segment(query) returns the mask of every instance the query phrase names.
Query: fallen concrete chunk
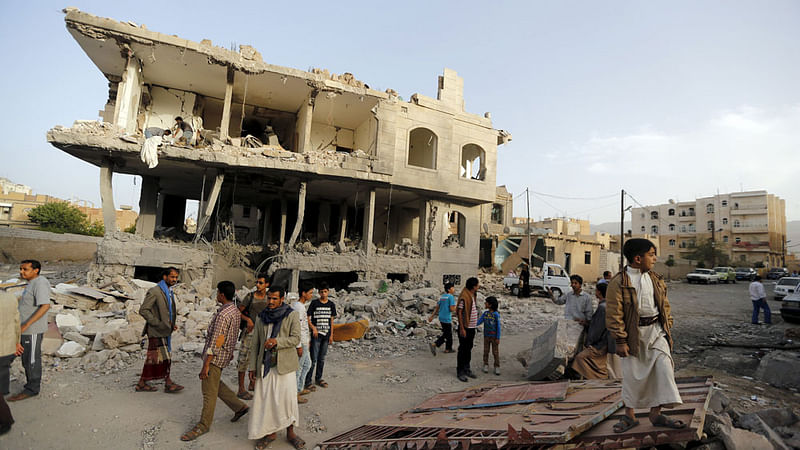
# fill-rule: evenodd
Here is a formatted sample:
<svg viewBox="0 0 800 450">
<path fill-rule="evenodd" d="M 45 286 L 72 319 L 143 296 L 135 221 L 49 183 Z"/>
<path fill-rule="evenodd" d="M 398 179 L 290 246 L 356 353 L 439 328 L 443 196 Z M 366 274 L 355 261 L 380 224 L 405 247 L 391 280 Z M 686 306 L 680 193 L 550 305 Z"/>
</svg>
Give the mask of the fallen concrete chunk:
<svg viewBox="0 0 800 450">
<path fill-rule="evenodd" d="M 122 328 L 103 335 L 101 339 L 107 349 L 112 349 L 124 346 L 130 344 L 138 344 L 142 340 L 141 328 L 136 326 L 127 326 L 129 327 Z"/>
<path fill-rule="evenodd" d="M 79 332 L 82 328 L 82 324 L 80 320 L 77 316 L 70 314 L 63 313 L 65 314 L 58 314 L 56 317 L 56 323 L 60 332 L 63 334 L 71 331 L 75 332 Z"/>
<path fill-rule="evenodd" d="M 718 388 L 714 388 L 712 392 L 711 397 L 709 402 L 709 406 L 710 410 L 718 413 L 722 413 L 726 409 L 730 403 L 729 398 Z"/>
<path fill-rule="evenodd" d="M 148 290 L 153 287 L 156 286 L 157 283 L 150 282 L 145 280 L 137 279 L 133 279 L 132 278 L 131 283 L 132 284 L 139 288 L 143 289 Z"/>
<path fill-rule="evenodd" d="M 530 350 L 521 352 L 516 356 L 523 366 L 527 368 L 527 379 L 533 381 L 557 378 L 563 374 L 568 360 L 574 356 L 583 327 L 573 320 L 559 319 L 550 325 L 537 328 L 533 330 L 533 340 Z"/>
<path fill-rule="evenodd" d="M 753 427 L 758 425 L 757 419 L 761 419 L 767 425 L 772 428 L 783 426 L 788 426 L 792 425 L 798 421 L 798 417 L 791 408 L 771 408 L 748 414 L 744 414 L 739 417 L 739 423 L 740 427 L 753 431 Z"/>
<path fill-rule="evenodd" d="M 72 331 L 63 334 L 64 339 L 71 341 L 76 342 L 84 346 L 84 347 L 88 346 L 90 342 L 89 338 L 79 333 Z"/>
<path fill-rule="evenodd" d="M 64 358 L 80 357 L 85 353 L 86 347 L 76 342 L 72 341 L 66 341 L 56 352 L 56 356 Z"/>
<path fill-rule="evenodd" d="M 789 388 L 800 389 L 800 379 L 797 375 L 800 370 L 800 356 L 797 352 L 785 351 L 773 351 L 762 358 L 755 374 L 755 378 L 780 388 Z"/>
<path fill-rule="evenodd" d="M 724 434 L 721 437 L 726 446 L 727 450 L 772 450 L 773 448 L 769 441 L 762 435 L 738 428 L 732 428 L 729 434 Z"/>
</svg>

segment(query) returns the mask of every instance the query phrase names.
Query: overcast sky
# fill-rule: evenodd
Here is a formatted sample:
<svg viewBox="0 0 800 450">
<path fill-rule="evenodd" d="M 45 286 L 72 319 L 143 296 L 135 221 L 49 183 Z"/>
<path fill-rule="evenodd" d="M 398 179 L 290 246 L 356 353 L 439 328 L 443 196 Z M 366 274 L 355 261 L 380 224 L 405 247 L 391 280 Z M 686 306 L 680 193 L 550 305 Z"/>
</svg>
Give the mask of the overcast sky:
<svg viewBox="0 0 800 450">
<path fill-rule="evenodd" d="M 320 67 L 335 73 L 350 72 L 376 89 L 395 88 L 405 100 L 416 92 L 435 97 L 438 77 L 447 66 L 463 76 L 466 110 L 479 115 L 490 110 L 495 128 L 511 131 L 513 142 L 499 148 L 498 181 L 516 195 L 515 215 L 525 215 L 524 190 L 530 188 L 533 218 L 557 216 L 588 218 L 594 223 L 619 220 L 619 189 L 625 189 L 644 206 L 734 191 L 765 189 L 785 199 L 787 220 L 800 220 L 800 1 L 566 1 L 474 2 L 470 1 L 336 2 L 116 2 L 72 1 L 0 2 L 0 46 L 4 58 L 0 77 L 0 118 L 5 130 L 0 146 L 0 175 L 31 186 L 36 193 L 87 200 L 99 205 L 99 169 L 47 145 L 44 133 L 54 125 L 71 125 L 75 119 L 96 119 L 108 96 L 107 81 L 66 31 L 61 8 L 71 5 L 95 15 L 145 24 L 149 29 L 193 40 L 211 39 L 215 45 L 251 44 L 261 52 L 266 62 L 301 69 Z M 138 206 L 138 187 L 131 176 L 115 175 L 115 203 Z"/>
</svg>

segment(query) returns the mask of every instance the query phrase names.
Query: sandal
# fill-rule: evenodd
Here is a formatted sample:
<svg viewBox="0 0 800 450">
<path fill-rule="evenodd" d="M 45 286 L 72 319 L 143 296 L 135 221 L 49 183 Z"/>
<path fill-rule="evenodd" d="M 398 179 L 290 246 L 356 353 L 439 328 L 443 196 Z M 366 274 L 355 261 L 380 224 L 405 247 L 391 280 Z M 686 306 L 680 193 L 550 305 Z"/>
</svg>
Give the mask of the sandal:
<svg viewBox="0 0 800 450">
<path fill-rule="evenodd" d="M 158 390 L 157 388 L 151 385 L 147 384 L 141 385 L 137 384 L 135 387 L 135 391 L 138 392 L 153 392 Z"/>
<path fill-rule="evenodd" d="M 272 442 L 276 439 L 276 435 L 274 434 L 272 435 L 267 435 L 256 441 L 255 449 L 258 450 L 262 450 L 267 449 Z"/>
<path fill-rule="evenodd" d="M 310 384 L 306 386 L 305 387 L 304 389 L 310 390 L 308 391 L 312 392 L 316 391 L 316 386 L 312 385 L 314 384 Z"/>
<path fill-rule="evenodd" d="M 639 425 L 639 421 L 635 419 L 632 419 L 626 415 L 620 417 L 619 422 L 613 425 L 613 431 L 616 433 L 622 433 L 638 425 Z"/>
<path fill-rule="evenodd" d="M 184 389 L 184 386 L 179 385 L 175 383 L 171 383 L 173 384 L 165 385 L 164 391 L 167 393 L 177 393 Z"/>
<path fill-rule="evenodd" d="M 183 441 L 190 441 L 194 440 L 198 437 L 208 432 L 204 430 L 198 425 L 196 425 L 189 431 L 183 434 L 180 438 Z"/>
<path fill-rule="evenodd" d="M 245 407 L 238 411 L 234 414 L 230 421 L 232 422 L 236 422 L 243 416 L 249 412 L 249 407 L 245 406 Z"/>
<path fill-rule="evenodd" d="M 245 400 L 251 400 L 253 399 L 253 395 L 250 393 L 246 391 L 244 392 L 237 393 L 237 397 L 240 399 Z"/>
<path fill-rule="evenodd" d="M 323 380 L 318 380 L 316 384 L 321 387 L 323 388 L 327 388 L 328 387 L 328 383 Z"/>
<path fill-rule="evenodd" d="M 677 419 L 672 419 L 660 413 L 654 420 L 650 420 L 653 426 L 663 427 L 675 429 L 682 429 L 686 427 L 686 423 L 681 420 Z"/>
<path fill-rule="evenodd" d="M 296 434 L 295 437 L 291 439 L 288 439 L 289 443 L 291 443 L 294 447 L 294 448 L 298 450 L 305 449 L 305 441 L 298 436 Z"/>
</svg>

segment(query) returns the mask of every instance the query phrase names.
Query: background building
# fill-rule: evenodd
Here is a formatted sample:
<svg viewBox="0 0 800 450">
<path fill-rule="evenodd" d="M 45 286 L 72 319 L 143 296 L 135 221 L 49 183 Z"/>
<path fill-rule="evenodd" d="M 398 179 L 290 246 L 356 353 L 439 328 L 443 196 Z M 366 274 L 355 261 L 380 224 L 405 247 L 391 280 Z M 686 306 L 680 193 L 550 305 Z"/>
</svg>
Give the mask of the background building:
<svg viewBox="0 0 800 450">
<path fill-rule="evenodd" d="M 632 232 L 634 236 L 646 234 L 658 242 L 659 252 L 664 259 L 671 257 L 684 262 L 692 252 L 695 245 L 706 240 L 710 241 L 728 257 L 732 266 L 752 266 L 762 264 L 766 267 L 783 267 L 786 248 L 786 230 L 785 201 L 763 190 L 723 194 L 701 198 L 687 202 L 675 202 L 671 200 L 665 204 L 635 208 L 632 211 Z"/>
</svg>

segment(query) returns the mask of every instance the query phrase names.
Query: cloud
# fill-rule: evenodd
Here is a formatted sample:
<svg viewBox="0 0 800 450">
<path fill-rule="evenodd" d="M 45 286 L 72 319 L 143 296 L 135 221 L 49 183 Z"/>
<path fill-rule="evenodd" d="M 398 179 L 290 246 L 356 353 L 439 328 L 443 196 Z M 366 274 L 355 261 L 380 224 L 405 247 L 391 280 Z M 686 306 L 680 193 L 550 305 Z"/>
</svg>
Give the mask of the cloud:
<svg viewBox="0 0 800 450">
<path fill-rule="evenodd" d="M 749 106 L 717 112 L 693 129 L 678 133 L 668 133 L 647 125 L 628 135 L 594 136 L 574 146 L 569 152 L 561 152 L 558 158 L 548 158 L 549 172 L 561 175 L 557 177 L 544 176 L 537 180 L 538 191 L 578 197 L 596 197 L 625 189 L 644 205 L 664 204 L 669 199 L 684 201 L 715 194 L 742 190 L 765 190 L 786 200 L 787 220 L 800 220 L 800 104 L 771 110 Z M 593 202 L 562 201 L 556 206 L 563 212 L 574 214 L 591 209 Z M 591 222 L 618 220 L 618 206 L 592 212 Z M 539 203 L 535 217 L 559 214 L 557 210 Z"/>
</svg>

